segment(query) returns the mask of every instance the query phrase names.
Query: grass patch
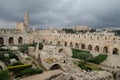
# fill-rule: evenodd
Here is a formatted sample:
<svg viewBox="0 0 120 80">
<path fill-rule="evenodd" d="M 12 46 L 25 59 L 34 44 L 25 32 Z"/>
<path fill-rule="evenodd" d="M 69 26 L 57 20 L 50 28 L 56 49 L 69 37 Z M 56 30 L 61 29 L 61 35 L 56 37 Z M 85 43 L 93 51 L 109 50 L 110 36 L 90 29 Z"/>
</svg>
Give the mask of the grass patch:
<svg viewBox="0 0 120 80">
<path fill-rule="evenodd" d="M 6 70 L 0 71 L 0 80 L 9 80 L 9 70 L 7 68 Z"/>
<path fill-rule="evenodd" d="M 28 76 L 41 73 L 44 71 L 40 68 L 35 69 L 29 68 L 25 70 L 24 70 L 17 74 L 16 74 L 15 78 L 21 77 L 24 76 Z"/>
<path fill-rule="evenodd" d="M 92 54 L 89 53 L 91 52 L 82 50 L 72 49 L 72 54 L 73 52 L 72 58 L 77 58 L 85 61 L 86 63 L 86 61 L 91 62 L 97 64 L 99 64 L 105 60 L 106 60 L 106 59 L 108 55 L 106 54 L 99 54 L 99 55 L 95 57 L 94 58 Z"/>
<path fill-rule="evenodd" d="M 99 54 L 99 55 L 94 58 L 95 59 L 90 60 L 90 62 L 92 62 L 96 64 L 99 64 L 105 60 L 106 60 L 106 59 L 108 55 L 106 54 Z"/>
<path fill-rule="evenodd" d="M 101 71 L 102 69 L 96 65 L 87 63 L 87 64 L 81 61 L 79 62 L 74 63 L 76 64 L 82 69 L 88 71 Z"/>
</svg>

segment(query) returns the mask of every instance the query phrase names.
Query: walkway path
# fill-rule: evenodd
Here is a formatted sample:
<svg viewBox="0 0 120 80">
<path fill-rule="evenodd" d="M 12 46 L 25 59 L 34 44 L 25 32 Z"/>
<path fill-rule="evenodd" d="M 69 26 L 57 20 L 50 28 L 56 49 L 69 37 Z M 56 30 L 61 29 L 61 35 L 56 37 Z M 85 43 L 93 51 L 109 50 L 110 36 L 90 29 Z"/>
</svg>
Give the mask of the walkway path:
<svg viewBox="0 0 120 80">
<path fill-rule="evenodd" d="M 49 80 L 50 77 L 61 74 L 63 71 L 59 70 L 54 70 L 50 71 L 46 71 L 41 74 L 38 74 L 25 78 L 19 80 Z"/>
</svg>

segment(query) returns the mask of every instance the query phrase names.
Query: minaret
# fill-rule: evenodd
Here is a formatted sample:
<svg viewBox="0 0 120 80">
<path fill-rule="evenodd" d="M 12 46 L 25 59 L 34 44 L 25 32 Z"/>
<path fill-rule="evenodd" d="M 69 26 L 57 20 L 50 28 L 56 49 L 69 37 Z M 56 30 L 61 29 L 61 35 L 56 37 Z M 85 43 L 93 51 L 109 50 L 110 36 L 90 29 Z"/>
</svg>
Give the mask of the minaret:
<svg viewBox="0 0 120 80">
<path fill-rule="evenodd" d="M 29 31 L 29 12 L 27 11 L 26 10 L 24 18 L 24 22 L 25 30 L 28 31 Z"/>
</svg>

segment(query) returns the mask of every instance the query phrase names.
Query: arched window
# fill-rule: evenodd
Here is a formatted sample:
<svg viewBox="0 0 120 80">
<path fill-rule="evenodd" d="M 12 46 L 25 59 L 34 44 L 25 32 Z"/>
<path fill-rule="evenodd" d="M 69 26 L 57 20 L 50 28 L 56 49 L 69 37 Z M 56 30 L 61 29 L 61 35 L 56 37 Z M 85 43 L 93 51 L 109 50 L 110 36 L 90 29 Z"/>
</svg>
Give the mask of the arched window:
<svg viewBox="0 0 120 80">
<path fill-rule="evenodd" d="M 96 46 L 95 49 L 95 51 L 99 52 L 99 46 Z"/>
<path fill-rule="evenodd" d="M 75 48 L 79 48 L 79 44 L 77 42 L 75 45 Z"/>
<path fill-rule="evenodd" d="M 45 43 L 45 39 L 43 39 L 44 44 Z"/>
<path fill-rule="evenodd" d="M 118 54 L 118 49 L 117 48 L 113 48 L 113 54 L 117 54 L 116 55 Z"/>
<path fill-rule="evenodd" d="M 53 64 L 55 65 L 51 66 L 50 70 L 62 69 L 61 68 L 59 64 Z"/>
<path fill-rule="evenodd" d="M 85 49 L 85 44 L 82 44 L 81 47 L 81 49 Z"/>
<path fill-rule="evenodd" d="M 88 45 L 88 50 L 92 50 L 92 45 Z"/>
<path fill-rule="evenodd" d="M 14 40 L 13 37 L 10 37 L 9 40 L 9 45 L 13 45 L 14 44 Z"/>
<path fill-rule="evenodd" d="M 91 35 L 91 39 L 94 39 L 92 37 Z"/>
<path fill-rule="evenodd" d="M 105 40 L 107 40 L 107 37 L 105 37 Z"/>
<path fill-rule="evenodd" d="M 52 45 L 52 41 L 50 41 L 50 45 Z"/>
<path fill-rule="evenodd" d="M 96 38 L 99 40 L 99 37 Z"/>
<path fill-rule="evenodd" d="M 103 53 L 108 53 L 108 47 L 104 47 L 103 49 Z"/>
<path fill-rule="evenodd" d="M 23 43 L 23 41 L 22 37 L 19 37 L 18 39 L 18 43 L 21 44 Z"/>
<path fill-rule="evenodd" d="M 65 41 L 64 46 L 67 46 L 67 42 L 66 43 Z"/>
<path fill-rule="evenodd" d="M 4 40 L 1 36 L 0 39 L 0 46 L 4 45 Z"/>
<path fill-rule="evenodd" d="M 70 43 L 70 47 L 73 47 L 73 43 L 71 41 Z"/>
<path fill-rule="evenodd" d="M 59 40 L 57 44 L 60 45 L 61 45 L 60 41 Z"/>
</svg>

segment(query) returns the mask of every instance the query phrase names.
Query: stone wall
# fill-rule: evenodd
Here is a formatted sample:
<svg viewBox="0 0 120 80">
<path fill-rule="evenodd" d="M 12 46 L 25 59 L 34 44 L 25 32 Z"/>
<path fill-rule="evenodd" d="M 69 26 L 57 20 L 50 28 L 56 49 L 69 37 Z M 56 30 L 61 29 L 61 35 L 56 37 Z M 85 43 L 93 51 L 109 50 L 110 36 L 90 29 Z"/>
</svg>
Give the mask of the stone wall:
<svg viewBox="0 0 120 80">
<path fill-rule="evenodd" d="M 79 49 L 90 51 L 94 56 L 99 55 L 100 53 L 104 54 L 108 54 L 108 58 L 107 59 L 103 64 L 114 67 L 116 67 L 120 66 L 120 63 L 118 63 L 120 60 L 120 46 L 119 42 L 120 44 L 119 36 L 101 35 L 92 33 L 88 33 L 82 34 L 84 33 L 76 34 L 60 33 L 55 32 L 57 31 L 40 30 L 35 32 L 34 31 L 33 37 L 33 41 L 41 42 L 39 41 L 41 41 L 45 43 L 46 44 L 54 45 L 59 46 L 63 46 Z"/>
</svg>

